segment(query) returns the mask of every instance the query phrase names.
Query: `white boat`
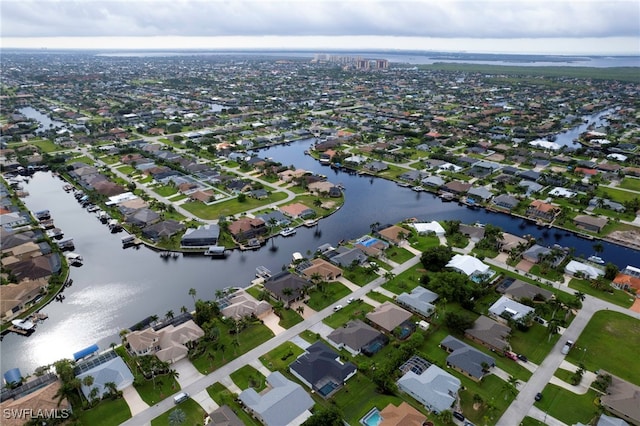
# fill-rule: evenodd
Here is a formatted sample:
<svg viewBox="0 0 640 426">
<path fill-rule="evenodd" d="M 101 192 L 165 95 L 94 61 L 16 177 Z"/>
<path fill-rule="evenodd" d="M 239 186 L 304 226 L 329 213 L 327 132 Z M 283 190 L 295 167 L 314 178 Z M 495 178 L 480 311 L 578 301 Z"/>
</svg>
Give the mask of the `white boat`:
<svg viewBox="0 0 640 426">
<path fill-rule="evenodd" d="M 70 264 L 75 266 L 79 266 L 82 265 L 83 261 L 83 257 L 79 254 L 74 252 L 70 252 L 65 254 L 65 256 Z"/>
<path fill-rule="evenodd" d="M 264 266 L 258 266 L 256 269 L 256 277 L 260 278 L 267 279 L 272 276 L 272 274 L 270 270 Z"/>
<path fill-rule="evenodd" d="M 28 331 L 34 329 L 35 327 L 35 323 L 27 319 L 22 319 L 24 320 L 12 320 L 12 324 L 17 328 Z"/>
<path fill-rule="evenodd" d="M 280 231 L 280 235 L 284 237 L 292 235 L 296 233 L 296 232 L 295 228 L 287 227 Z"/>
<path fill-rule="evenodd" d="M 593 255 L 595 256 L 589 256 L 587 260 L 592 262 L 595 263 L 599 264 L 603 264 L 605 263 L 603 259 L 600 257 Z"/>
<path fill-rule="evenodd" d="M 225 252 L 226 248 L 223 246 L 209 246 L 207 250 L 204 253 L 205 256 L 220 257 L 225 256 Z"/>
<path fill-rule="evenodd" d="M 123 245 L 127 245 L 132 244 L 134 243 L 136 238 L 135 235 L 129 235 L 121 237 L 121 241 Z"/>
</svg>

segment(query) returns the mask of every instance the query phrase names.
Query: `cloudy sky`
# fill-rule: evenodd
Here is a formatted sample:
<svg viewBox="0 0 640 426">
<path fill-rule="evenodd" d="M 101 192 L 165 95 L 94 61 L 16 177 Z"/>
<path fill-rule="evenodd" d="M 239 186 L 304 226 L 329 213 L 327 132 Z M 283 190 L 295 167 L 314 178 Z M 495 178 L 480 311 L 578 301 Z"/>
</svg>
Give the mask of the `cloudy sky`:
<svg viewBox="0 0 640 426">
<path fill-rule="evenodd" d="M 489 52 L 585 54 L 640 54 L 640 3 L 634 0 L 292 0 L 0 0 L 1 47 L 57 48 L 61 47 L 94 48 L 248 48 L 369 49 L 373 48 Z"/>
</svg>

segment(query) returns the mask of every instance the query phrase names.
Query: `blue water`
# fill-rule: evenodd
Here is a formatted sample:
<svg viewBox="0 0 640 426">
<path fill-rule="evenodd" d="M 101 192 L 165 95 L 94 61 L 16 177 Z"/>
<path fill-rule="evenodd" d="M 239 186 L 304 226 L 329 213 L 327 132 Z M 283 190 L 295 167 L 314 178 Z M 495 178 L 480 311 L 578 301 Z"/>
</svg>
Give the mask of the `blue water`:
<svg viewBox="0 0 640 426">
<path fill-rule="evenodd" d="M 377 426 L 382 422 L 382 418 L 378 409 L 376 408 L 375 408 L 369 412 L 366 416 L 362 418 L 361 422 L 363 425 L 370 426 Z"/>
<path fill-rule="evenodd" d="M 333 382 L 329 382 L 317 391 L 320 395 L 325 396 L 329 394 L 333 391 L 338 387 L 338 384 L 337 384 Z"/>
</svg>

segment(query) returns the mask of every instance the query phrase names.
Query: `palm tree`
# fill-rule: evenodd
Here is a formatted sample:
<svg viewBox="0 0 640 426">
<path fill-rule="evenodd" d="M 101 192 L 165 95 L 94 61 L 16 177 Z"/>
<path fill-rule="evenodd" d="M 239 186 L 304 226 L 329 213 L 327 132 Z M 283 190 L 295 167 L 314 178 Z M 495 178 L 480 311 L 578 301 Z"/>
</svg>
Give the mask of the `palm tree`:
<svg viewBox="0 0 640 426">
<path fill-rule="evenodd" d="M 596 242 L 593 246 L 593 248 L 596 254 L 598 255 L 604 251 L 604 247 L 602 243 L 600 242 Z"/>
<path fill-rule="evenodd" d="M 106 382 L 104 385 L 104 386 L 108 391 L 110 396 L 115 396 L 118 394 L 118 390 L 116 385 L 115 382 Z"/>
<path fill-rule="evenodd" d="M 218 349 L 220 352 L 222 356 L 222 360 L 223 362 L 225 361 L 225 357 L 224 352 L 225 348 L 226 348 L 224 343 L 219 343 L 218 345 Z"/>
<path fill-rule="evenodd" d="M 187 307 L 183 305 L 180 309 L 180 312 L 184 314 L 185 313 L 188 311 Z"/>
<path fill-rule="evenodd" d="M 442 423 L 447 424 L 445 425 L 453 424 L 453 415 L 451 411 L 449 410 L 444 410 L 439 413 L 437 417 L 440 419 Z"/>
<path fill-rule="evenodd" d="M 303 305 L 299 305 L 296 309 L 297 312 L 301 315 L 305 314 L 304 313 L 304 307 Z"/>
<path fill-rule="evenodd" d="M 165 314 L 165 318 L 168 320 L 173 319 L 174 317 L 174 312 L 171 310 L 170 310 Z"/>
<path fill-rule="evenodd" d="M 574 294 L 578 300 L 579 299 L 580 301 L 584 301 L 586 296 L 585 293 L 584 293 L 580 291 L 575 291 Z"/>
<path fill-rule="evenodd" d="M 89 395 L 89 399 L 91 404 L 93 405 L 96 401 L 98 398 L 100 392 L 98 388 L 99 387 L 93 387 L 90 392 Z"/>
<path fill-rule="evenodd" d="M 505 400 L 507 400 L 508 396 L 511 395 L 515 395 L 517 394 L 517 390 L 513 384 L 512 385 L 512 380 L 513 376 L 509 376 L 509 381 L 505 382 L 502 388 L 502 389 L 505 393 Z M 517 384 L 517 380 L 516 378 L 516 382 Z"/>
<path fill-rule="evenodd" d="M 180 375 L 178 371 L 174 369 L 169 369 L 167 375 L 169 378 L 177 381 Z"/>
<path fill-rule="evenodd" d="M 188 293 L 193 299 L 195 305 L 195 299 L 197 292 L 195 288 L 190 288 L 188 292 Z"/>
<path fill-rule="evenodd" d="M 551 337 L 559 332 L 559 320 L 555 318 L 553 318 L 548 322 L 547 326 L 548 332 L 548 341 L 550 341 Z"/>
<path fill-rule="evenodd" d="M 186 420 L 186 414 L 181 409 L 177 408 L 171 412 L 168 417 L 169 425 L 174 426 L 182 425 Z"/>
</svg>

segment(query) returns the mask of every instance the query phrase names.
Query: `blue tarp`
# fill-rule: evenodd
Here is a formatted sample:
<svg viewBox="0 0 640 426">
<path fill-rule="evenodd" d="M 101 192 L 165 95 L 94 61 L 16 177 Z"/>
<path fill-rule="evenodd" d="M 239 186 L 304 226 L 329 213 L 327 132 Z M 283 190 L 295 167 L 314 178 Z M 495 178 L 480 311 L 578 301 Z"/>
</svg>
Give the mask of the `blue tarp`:
<svg viewBox="0 0 640 426">
<path fill-rule="evenodd" d="M 84 349 L 73 354 L 74 360 L 77 360 L 76 361 L 85 357 L 92 354 L 92 353 L 97 352 L 99 348 L 97 344 L 94 344 Z"/>
<path fill-rule="evenodd" d="M 4 373 L 4 379 L 7 384 L 20 383 L 22 379 L 22 376 L 20 371 L 18 368 L 14 368 Z"/>
</svg>

